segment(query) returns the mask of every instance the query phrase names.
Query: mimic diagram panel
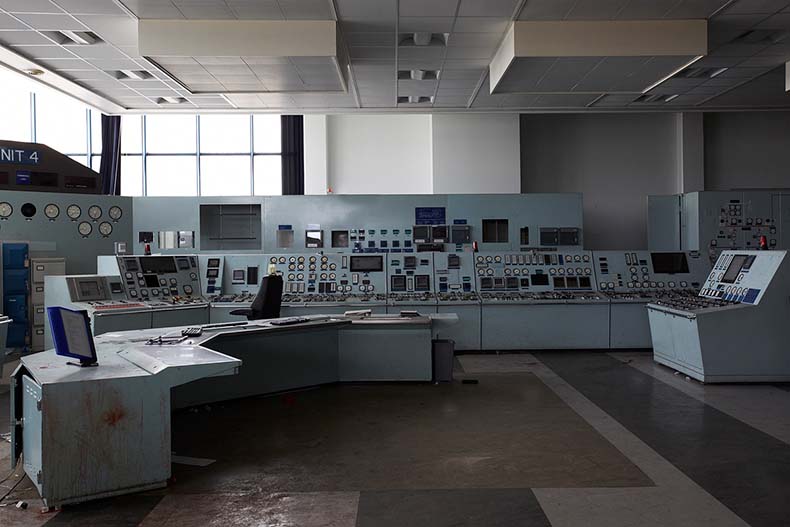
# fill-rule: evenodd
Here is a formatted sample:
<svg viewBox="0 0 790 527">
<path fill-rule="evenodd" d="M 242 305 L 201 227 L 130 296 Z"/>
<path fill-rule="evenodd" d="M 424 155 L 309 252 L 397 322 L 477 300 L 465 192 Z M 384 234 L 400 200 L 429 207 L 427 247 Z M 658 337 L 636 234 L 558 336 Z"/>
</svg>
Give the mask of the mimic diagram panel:
<svg viewBox="0 0 790 527">
<path fill-rule="evenodd" d="M 642 251 L 594 251 L 595 273 L 599 281 L 598 290 L 604 292 L 626 292 L 657 290 L 690 289 L 698 291 L 708 274 L 710 267 L 706 259 L 696 252 Z"/>
<path fill-rule="evenodd" d="M 131 244 L 132 235 L 132 199 L 128 197 L 15 191 L 0 191 L 0 240 L 15 240 L 28 242 L 42 248 L 41 256 L 56 256 L 66 259 L 66 272 L 70 274 L 96 273 L 96 256 L 102 254 L 115 254 L 115 243 Z"/>
<path fill-rule="evenodd" d="M 707 298 L 755 305 L 759 304 L 770 283 L 786 256 L 786 251 L 725 251 L 719 258 L 700 292 L 700 296 Z"/>
<path fill-rule="evenodd" d="M 198 258 L 195 254 L 181 256 L 128 256 L 118 257 L 118 263 L 120 274 L 128 300 L 169 304 L 179 304 L 203 301 L 199 272 Z"/>
<path fill-rule="evenodd" d="M 475 253 L 475 264 L 477 279 L 477 289 L 480 293 L 496 291 L 509 292 L 529 291 L 534 292 L 557 291 L 591 291 L 595 288 L 591 253 L 587 251 L 578 252 L 533 252 L 511 253 Z"/>
</svg>

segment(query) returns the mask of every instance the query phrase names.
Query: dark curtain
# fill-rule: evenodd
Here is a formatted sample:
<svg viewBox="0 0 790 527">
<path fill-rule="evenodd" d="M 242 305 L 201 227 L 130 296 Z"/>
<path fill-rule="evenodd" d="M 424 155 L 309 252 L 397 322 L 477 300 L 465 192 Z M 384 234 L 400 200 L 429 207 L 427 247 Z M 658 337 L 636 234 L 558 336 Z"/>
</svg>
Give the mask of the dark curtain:
<svg viewBox="0 0 790 527">
<path fill-rule="evenodd" d="M 282 195 L 304 195 L 304 134 L 303 115 L 281 115 L 282 174 Z"/>
<path fill-rule="evenodd" d="M 102 189 L 102 193 L 106 195 L 120 195 L 121 183 L 121 170 L 120 166 L 121 156 L 121 120 L 120 116 L 110 116 L 102 114 L 101 120 L 102 132 L 102 151 L 100 169 L 100 174 Z"/>
</svg>

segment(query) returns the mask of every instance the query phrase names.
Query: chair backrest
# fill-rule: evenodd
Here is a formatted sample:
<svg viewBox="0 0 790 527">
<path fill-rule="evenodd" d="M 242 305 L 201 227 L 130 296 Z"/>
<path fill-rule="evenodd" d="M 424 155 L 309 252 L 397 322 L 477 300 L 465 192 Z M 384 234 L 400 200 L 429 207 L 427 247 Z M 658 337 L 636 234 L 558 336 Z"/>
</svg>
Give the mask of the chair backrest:
<svg viewBox="0 0 790 527">
<path fill-rule="evenodd" d="M 282 298 L 283 286 L 283 280 L 281 275 L 268 275 L 263 278 L 261 282 L 260 288 L 250 307 L 252 313 L 249 320 L 262 320 L 266 319 L 279 318 Z"/>
</svg>

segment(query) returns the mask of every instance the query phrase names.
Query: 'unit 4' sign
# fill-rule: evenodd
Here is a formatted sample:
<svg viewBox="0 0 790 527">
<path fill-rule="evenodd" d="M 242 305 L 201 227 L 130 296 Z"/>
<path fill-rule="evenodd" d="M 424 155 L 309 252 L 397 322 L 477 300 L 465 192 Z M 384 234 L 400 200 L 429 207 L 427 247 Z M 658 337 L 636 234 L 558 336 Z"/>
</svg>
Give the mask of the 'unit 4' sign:
<svg viewBox="0 0 790 527">
<path fill-rule="evenodd" d="M 10 147 L 6 147 L 0 146 L 0 163 L 7 164 L 38 165 L 39 161 L 39 155 L 38 151 L 21 149 Z"/>
</svg>

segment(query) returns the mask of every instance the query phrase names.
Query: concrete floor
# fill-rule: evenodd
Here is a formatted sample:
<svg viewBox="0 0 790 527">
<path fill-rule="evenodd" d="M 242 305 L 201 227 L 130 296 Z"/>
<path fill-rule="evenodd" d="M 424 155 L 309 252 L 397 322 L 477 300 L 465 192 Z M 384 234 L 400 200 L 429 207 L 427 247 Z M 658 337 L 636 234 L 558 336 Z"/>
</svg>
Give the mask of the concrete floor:
<svg viewBox="0 0 790 527">
<path fill-rule="evenodd" d="M 787 385 L 702 386 L 653 363 L 649 353 L 552 352 L 535 354 L 467 355 L 459 357 L 457 379 L 452 385 L 339 385 L 273 397 L 238 400 L 176 413 L 173 420 L 173 451 L 189 464 L 173 464 L 173 480 L 167 489 L 93 502 L 43 514 L 31 481 L 8 472 L 8 443 L 0 442 L 0 495 L 11 492 L 0 504 L 0 526 L 35 525 L 124 526 L 232 526 L 236 525 L 312 527 L 463 526 L 786 526 L 790 523 L 790 390 Z M 0 393 L 0 419 L 8 419 L 7 400 Z M 30 503 L 26 511 L 12 507 L 19 498 Z M 461 384 L 463 378 L 479 380 L 479 384 Z"/>
</svg>

